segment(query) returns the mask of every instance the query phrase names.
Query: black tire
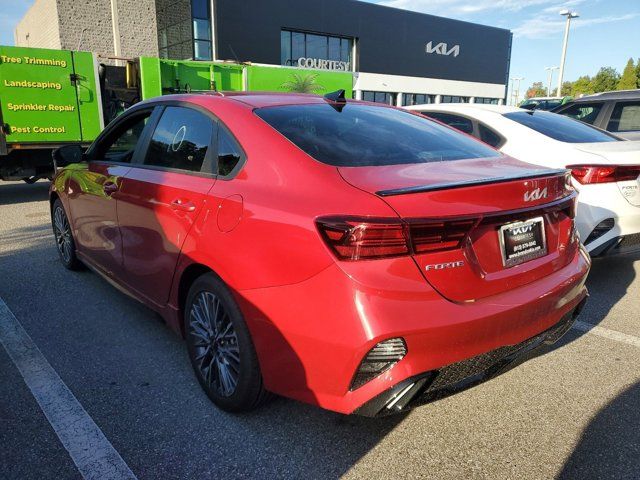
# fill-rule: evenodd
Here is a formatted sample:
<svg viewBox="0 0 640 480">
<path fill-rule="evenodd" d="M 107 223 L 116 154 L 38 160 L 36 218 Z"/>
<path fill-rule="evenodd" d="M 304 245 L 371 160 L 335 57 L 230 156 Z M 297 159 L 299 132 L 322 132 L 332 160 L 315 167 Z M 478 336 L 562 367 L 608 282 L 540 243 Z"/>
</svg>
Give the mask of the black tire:
<svg viewBox="0 0 640 480">
<path fill-rule="evenodd" d="M 52 224 L 56 244 L 56 248 L 60 259 L 65 268 L 72 270 L 78 270 L 82 268 L 82 264 L 76 255 L 76 245 L 73 237 L 69 220 L 60 199 L 56 199 L 51 210 Z"/>
<path fill-rule="evenodd" d="M 221 409 L 230 412 L 246 412 L 254 409 L 264 402 L 267 397 L 262 378 L 257 356 L 250 334 L 240 310 L 231 293 L 224 283 L 214 273 L 208 273 L 199 277 L 190 288 L 186 301 L 184 312 L 184 328 L 189 356 L 198 381 L 211 400 Z"/>
</svg>

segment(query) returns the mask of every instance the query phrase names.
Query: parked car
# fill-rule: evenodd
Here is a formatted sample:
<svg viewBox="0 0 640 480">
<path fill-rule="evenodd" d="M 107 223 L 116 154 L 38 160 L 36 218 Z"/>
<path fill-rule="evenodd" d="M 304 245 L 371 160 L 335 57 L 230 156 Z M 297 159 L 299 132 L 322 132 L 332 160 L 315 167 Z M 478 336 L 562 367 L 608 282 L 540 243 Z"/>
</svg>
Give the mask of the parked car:
<svg viewBox="0 0 640 480">
<path fill-rule="evenodd" d="M 258 406 L 269 391 L 343 413 L 377 416 L 403 411 L 454 392 L 495 375 L 543 344 L 555 342 L 570 326 L 585 302 L 589 259 L 576 238 L 573 221 L 576 196 L 564 169 L 554 170 L 518 162 L 469 137 L 421 116 L 388 106 L 344 100 L 343 91 L 323 97 L 296 94 L 243 94 L 166 96 L 137 104 L 109 125 L 84 155 L 75 145 L 62 148 L 54 154 L 58 165 L 70 164 L 57 173 L 51 189 L 52 221 L 60 259 L 68 269 L 84 263 L 160 314 L 173 329 L 184 334 L 196 377 L 212 401 L 227 411 L 244 411 Z"/>
<path fill-rule="evenodd" d="M 580 97 L 553 110 L 556 113 L 573 118 L 608 131 L 627 139 L 634 140 L 640 140 L 640 89 L 635 90 L 606 92 Z"/>
<path fill-rule="evenodd" d="M 520 108 L 531 110 L 551 110 L 558 107 L 562 105 L 568 101 L 568 97 L 534 97 L 525 100 L 520 104 Z"/>
<path fill-rule="evenodd" d="M 480 139 L 510 156 L 528 162 L 553 168 L 571 168 L 574 187 L 580 191 L 576 222 L 580 236 L 591 255 L 597 256 L 640 251 L 640 142 L 624 141 L 620 138 L 598 129 L 566 117 L 543 111 L 531 111 L 505 106 L 473 105 L 452 106 L 424 105 L 410 108 L 459 129 Z"/>
</svg>

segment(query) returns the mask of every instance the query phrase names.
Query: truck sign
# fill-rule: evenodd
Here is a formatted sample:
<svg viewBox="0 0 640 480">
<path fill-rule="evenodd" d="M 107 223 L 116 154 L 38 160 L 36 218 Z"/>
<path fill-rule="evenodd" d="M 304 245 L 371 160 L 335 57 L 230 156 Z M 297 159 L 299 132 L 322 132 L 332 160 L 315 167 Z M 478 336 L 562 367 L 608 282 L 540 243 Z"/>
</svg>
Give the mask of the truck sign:
<svg viewBox="0 0 640 480">
<path fill-rule="evenodd" d="M 99 87 L 96 81 L 96 64 L 92 53 L 44 49 L 0 46 L 0 121 L 3 139 L 8 149 L 36 144 L 90 143 L 103 128 Z"/>
</svg>

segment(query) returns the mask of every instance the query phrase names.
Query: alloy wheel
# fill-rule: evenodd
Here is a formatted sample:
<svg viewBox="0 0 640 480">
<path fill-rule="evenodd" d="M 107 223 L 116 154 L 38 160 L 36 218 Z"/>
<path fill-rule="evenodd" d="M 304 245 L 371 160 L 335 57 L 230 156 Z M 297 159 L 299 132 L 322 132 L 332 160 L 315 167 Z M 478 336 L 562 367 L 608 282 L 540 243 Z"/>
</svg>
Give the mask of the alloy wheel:
<svg viewBox="0 0 640 480">
<path fill-rule="evenodd" d="M 229 397 L 235 393 L 240 371 L 240 354 L 236 332 L 227 310 L 216 295 L 208 291 L 202 291 L 195 296 L 189 315 L 189 334 L 193 341 L 194 357 L 195 365 L 206 384 L 221 396 Z"/>
<path fill-rule="evenodd" d="M 65 263 L 71 263 L 73 252 L 73 244 L 70 227 L 67 217 L 62 207 L 58 206 L 54 212 L 54 234 L 57 247 Z"/>
</svg>

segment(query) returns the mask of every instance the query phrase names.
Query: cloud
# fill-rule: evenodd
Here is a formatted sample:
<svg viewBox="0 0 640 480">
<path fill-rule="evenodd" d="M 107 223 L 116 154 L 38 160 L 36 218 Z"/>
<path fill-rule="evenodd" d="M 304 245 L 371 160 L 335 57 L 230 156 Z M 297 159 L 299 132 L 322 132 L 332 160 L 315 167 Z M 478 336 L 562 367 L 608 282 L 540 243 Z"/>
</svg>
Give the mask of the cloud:
<svg viewBox="0 0 640 480">
<path fill-rule="evenodd" d="M 538 39 L 551 37 L 563 31 L 566 21 L 558 16 L 551 17 L 551 15 L 547 15 L 543 13 L 527 20 L 517 27 L 512 30 L 516 38 L 523 38 Z M 580 19 L 572 22 L 572 28 L 582 28 L 595 25 L 611 23 L 629 20 L 640 17 L 640 13 L 631 13 L 623 15 L 613 15 L 589 19 Z"/>
<path fill-rule="evenodd" d="M 498 10 L 503 11 L 516 12 L 534 6 L 546 5 L 557 2 L 557 0 L 477 0 L 473 1 L 467 0 L 383 0 L 375 3 L 387 6 L 422 12 L 432 14 L 446 16 L 465 16 L 474 14 L 485 11 Z"/>
</svg>

